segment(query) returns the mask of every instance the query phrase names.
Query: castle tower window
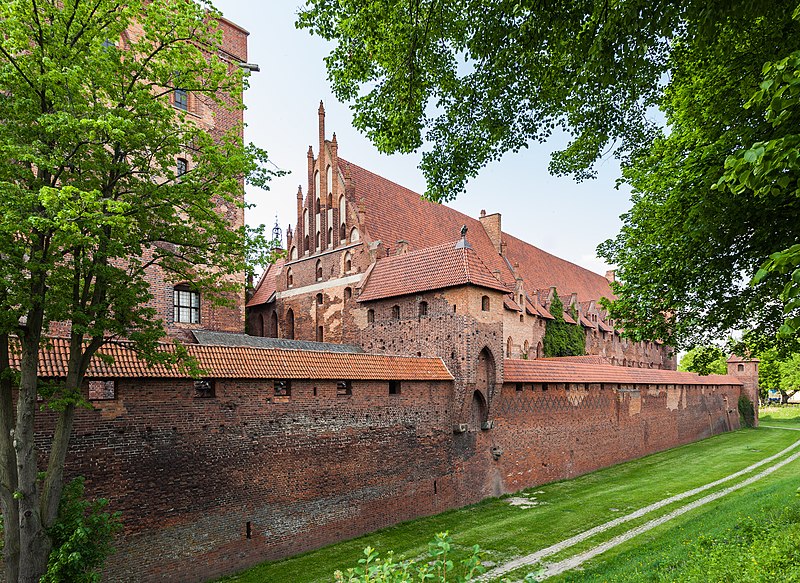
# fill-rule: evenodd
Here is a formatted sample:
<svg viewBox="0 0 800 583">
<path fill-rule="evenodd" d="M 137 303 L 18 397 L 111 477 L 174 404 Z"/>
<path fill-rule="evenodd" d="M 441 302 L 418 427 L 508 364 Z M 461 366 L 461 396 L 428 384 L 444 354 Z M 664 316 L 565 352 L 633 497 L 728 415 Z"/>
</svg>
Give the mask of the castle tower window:
<svg viewBox="0 0 800 583">
<path fill-rule="evenodd" d="M 293 276 L 292 269 L 288 267 L 287 271 L 286 276 L 287 287 L 291 288 L 293 285 Z"/>
<path fill-rule="evenodd" d="M 345 254 L 344 263 L 344 270 L 347 274 L 351 271 L 352 267 L 352 257 L 349 251 Z"/>
<path fill-rule="evenodd" d="M 343 222 L 340 226 L 339 234 L 341 243 L 346 241 L 346 226 Z"/>
<path fill-rule="evenodd" d="M 315 190 L 314 192 L 318 198 L 320 191 L 320 175 L 319 171 L 316 171 L 314 177 L 315 183 L 314 181 Z"/>
<path fill-rule="evenodd" d="M 194 324 L 200 322 L 200 296 L 199 292 L 191 290 L 188 285 L 182 284 L 174 287 L 173 292 L 174 322 L 179 323 L 190 323 Z"/>
<path fill-rule="evenodd" d="M 351 230 L 350 235 L 350 241 L 353 242 L 358 242 L 360 239 L 360 234 L 357 228 L 355 227 Z"/>
<path fill-rule="evenodd" d="M 401 392 L 401 381 L 397 380 L 390 380 L 388 384 L 389 395 L 399 395 Z"/>
<path fill-rule="evenodd" d="M 744 366 L 743 364 L 738 364 L 737 369 L 738 372 L 743 372 L 745 367 Z"/>
<path fill-rule="evenodd" d="M 343 242 L 346 238 L 346 201 L 343 195 L 339 199 L 339 211 L 340 233 L 340 238 Z"/>
<path fill-rule="evenodd" d="M 321 239 L 319 230 L 316 231 L 315 242 L 315 248 L 319 251 Z"/>
<path fill-rule="evenodd" d="M 328 247 L 332 247 L 333 239 L 333 231 L 332 227 L 328 227 L 327 241 L 327 245 Z"/>
<path fill-rule="evenodd" d="M 529 342 L 526 340 L 524 343 L 523 352 L 523 356 L 524 358 L 528 358 L 529 350 Z"/>
<path fill-rule="evenodd" d="M 188 170 L 188 161 L 184 158 L 177 158 L 176 163 L 176 177 L 180 177 L 186 174 Z"/>
<path fill-rule="evenodd" d="M 310 248 L 309 247 L 310 240 L 309 239 L 309 235 L 305 235 L 304 242 L 304 251 L 307 252 L 308 252 Z"/>
<path fill-rule="evenodd" d="M 188 102 L 189 104 L 188 92 L 184 89 L 176 88 L 173 92 L 173 104 L 176 108 L 184 111 L 188 111 Z"/>
<path fill-rule="evenodd" d="M 323 342 L 324 340 L 324 330 L 323 326 L 319 326 L 317 327 L 316 336 L 316 341 L 319 342 Z"/>
<path fill-rule="evenodd" d="M 323 295 L 322 293 L 318 293 L 317 295 L 316 293 L 316 301 L 317 305 L 322 305 L 323 303 Z"/>
<path fill-rule="evenodd" d="M 294 339 L 294 314 L 291 308 L 287 310 L 286 317 L 286 339 Z"/>
<path fill-rule="evenodd" d="M 513 342 L 512 337 L 508 337 L 507 342 L 506 353 L 506 357 L 511 359 L 511 355 L 513 346 Z"/>
<path fill-rule="evenodd" d="M 315 269 L 317 281 L 321 281 L 323 277 L 322 267 L 321 260 L 317 260 Z"/>
<path fill-rule="evenodd" d="M 367 322 L 369 323 L 373 323 L 374 321 L 375 313 L 374 309 L 369 309 L 367 312 Z"/>
<path fill-rule="evenodd" d="M 418 312 L 420 317 L 423 317 L 428 315 L 428 303 L 425 301 L 423 301 L 419 303 L 419 312 Z"/>
<path fill-rule="evenodd" d="M 484 295 L 483 297 L 482 295 L 482 311 L 489 311 L 490 309 L 490 299 L 488 296 Z"/>
<path fill-rule="evenodd" d="M 399 320 L 400 316 L 400 308 L 397 304 L 392 307 L 391 313 L 392 315 L 392 319 Z"/>
<path fill-rule="evenodd" d="M 320 213 L 320 201 L 319 194 L 315 200 L 315 204 L 314 211 L 317 215 L 318 214 Z"/>
<path fill-rule="evenodd" d="M 344 290 L 344 299 L 347 300 L 351 299 L 352 295 L 352 290 L 350 287 L 346 287 Z"/>
</svg>

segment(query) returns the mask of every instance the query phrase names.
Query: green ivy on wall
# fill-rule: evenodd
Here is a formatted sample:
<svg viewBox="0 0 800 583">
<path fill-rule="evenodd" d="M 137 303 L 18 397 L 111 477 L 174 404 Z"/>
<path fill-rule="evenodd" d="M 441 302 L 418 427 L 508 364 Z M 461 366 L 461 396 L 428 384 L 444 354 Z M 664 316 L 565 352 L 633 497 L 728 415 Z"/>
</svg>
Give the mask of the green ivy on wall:
<svg viewBox="0 0 800 583">
<path fill-rule="evenodd" d="M 585 355 L 585 336 L 580 324 L 568 324 L 563 317 L 564 307 L 556 290 L 549 310 L 555 319 L 547 322 L 543 344 L 544 356 L 550 357 Z M 572 313 L 573 319 L 577 320 L 577 313 L 573 306 Z"/>
</svg>

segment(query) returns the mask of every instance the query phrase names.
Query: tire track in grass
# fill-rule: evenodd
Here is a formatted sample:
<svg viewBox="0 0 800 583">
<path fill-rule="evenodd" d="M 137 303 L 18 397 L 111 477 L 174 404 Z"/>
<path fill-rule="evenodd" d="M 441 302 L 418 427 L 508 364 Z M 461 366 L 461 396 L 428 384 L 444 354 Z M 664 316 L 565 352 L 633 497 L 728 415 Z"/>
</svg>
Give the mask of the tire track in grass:
<svg viewBox="0 0 800 583">
<path fill-rule="evenodd" d="M 575 568 L 590 559 L 618 545 L 692 510 L 709 503 L 756 482 L 771 474 L 786 465 L 800 458 L 800 451 L 761 472 L 743 481 L 694 501 L 663 516 L 652 520 L 638 527 L 632 529 L 593 548 L 553 564 L 546 565 L 543 573 L 537 577 L 539 581 Z"/>
<path fill-rule="evenodd" d="M 704 485 L 667 498 L 641 508 L 633 512 L 592 528 L 555 544 L 525 556 L 514 559 L 489 571 L 473 581 L 479 582 L 490 581 L 514 570 L 540 562 L 544 558 L 558 553 L 596 535 L 678 501 L 683 500 L 749 473 L 779 458 L 800 446 L 799 440 L 783 450 L 777 453 L 734 473 Z"/>
</svg>

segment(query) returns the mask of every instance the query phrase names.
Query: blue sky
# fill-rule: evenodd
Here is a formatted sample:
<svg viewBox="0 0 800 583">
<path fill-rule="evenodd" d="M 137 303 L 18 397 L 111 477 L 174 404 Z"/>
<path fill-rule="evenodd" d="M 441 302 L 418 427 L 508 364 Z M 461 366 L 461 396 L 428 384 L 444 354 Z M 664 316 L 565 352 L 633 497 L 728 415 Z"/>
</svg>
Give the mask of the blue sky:
<svg viewBox="0 0 800 583">
<path fill-rule="evenodd" d="M 251 86 L 245 96 L 246 139 L 266 149 L 277 166 L 292 173 L 274 181 L 269 192 L 248 188 L 247 199 L 256 206 L 246 214 L 249 224 L 274 224 L 276 214 L 282 228 L 296 221 L 296 190 L 299 183 L 306 190 L 306 153 L 309 145 L 317 142 L 317 109 L 320 99 L 325 102 L 327 138 L 335 131 L 342 157 L 418 192 L 425 191 L 424 179 L 418 169 L 419 155 L 380 155 L 365 137 L 351 127 L 351 115 L 346 105 L 337 102 L 329 88 L 323 61 L 329 50 L 327 43 L 294 27 L 295 15 L 300 4 L 298 0 L 269 0 L 263 3 L 241 0 L 218 0 L 215 4 L 226 17 L 249 31 L 249 61 L 260 64 L 261 72 L 251 76 Z M 575 183 L 572 179 L 551 177 L 547 170 L 550 153 L 567 143 L 562 135 L 543 145 L 531 144 L 529 149 L 505 157 L 483 169 L 479 177 L 468 184 L 466 193 L 447 205 L 476 218 L 482 210 L 502 213 L 503 230 L 549 252 L 602 274 L 608 267 L 595 255 L 596 245 L 617 233 L 621 224 L 618 216 L 629 208 L 629 190 L 614 188 L 620 169 L 613 159 L 601 161 L 597 180 Z"/>
</svg>

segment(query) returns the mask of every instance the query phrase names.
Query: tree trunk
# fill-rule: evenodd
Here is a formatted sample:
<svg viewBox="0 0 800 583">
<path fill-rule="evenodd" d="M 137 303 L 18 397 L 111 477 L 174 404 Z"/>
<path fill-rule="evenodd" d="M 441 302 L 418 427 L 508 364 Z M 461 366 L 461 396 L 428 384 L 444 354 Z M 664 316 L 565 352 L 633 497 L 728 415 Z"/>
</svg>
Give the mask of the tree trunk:
<svg viewBox="0 0 800 583">
<path fill-rule="evenodd" d="M 13 385 L 9 360 L 9 348 L 8 335 L 4 334 L 0 336 L 0 508 L 2 512 L 5 526 L 3 535 L 4 541 L 3 554 L 7 581 L 12 583 L 17 581 L 18 575 L 20 545 L 18 524 L 19 520 L 18 507 L 13 495 L 17 488 L 16 459 L 12 438 L 14 430 Z"/>
</svg>

